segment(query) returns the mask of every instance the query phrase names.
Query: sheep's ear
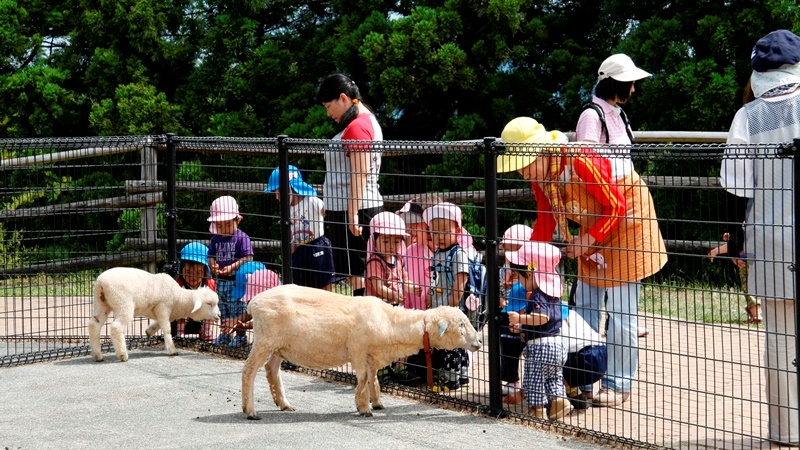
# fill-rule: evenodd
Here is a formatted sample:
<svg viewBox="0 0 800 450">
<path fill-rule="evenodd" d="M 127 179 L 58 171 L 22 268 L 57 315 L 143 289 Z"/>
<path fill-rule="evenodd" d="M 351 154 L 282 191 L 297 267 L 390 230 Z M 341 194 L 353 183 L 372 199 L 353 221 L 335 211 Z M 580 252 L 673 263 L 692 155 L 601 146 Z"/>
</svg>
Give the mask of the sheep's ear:
<svg viewBox="0 0 800 450">
<path fill-rule="evenodd" d="M 439 322 L 439 336 L 442 336 L 445 332 L 447 329 L 449 324 L 448 321 L 444 320 L 443 320 Z"/>
<path fill-rule="evenodd" d="M 202 299 L 200 296 L 196 296 L 194 302 L 194 306 L 192 311 L 190 312 L 193 313 L 197 311 L 201 308 L 202 304 Z"/>
</svg>

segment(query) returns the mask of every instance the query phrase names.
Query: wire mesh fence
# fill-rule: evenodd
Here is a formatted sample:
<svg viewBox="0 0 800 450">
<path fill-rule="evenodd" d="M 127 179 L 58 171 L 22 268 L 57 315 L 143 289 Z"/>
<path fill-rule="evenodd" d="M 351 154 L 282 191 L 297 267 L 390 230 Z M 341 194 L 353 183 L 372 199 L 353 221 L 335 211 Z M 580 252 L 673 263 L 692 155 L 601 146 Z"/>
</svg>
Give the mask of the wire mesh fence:
<svg viewBox="0 0 800 450">
<path fill-rule="evenodd" d="M 796 386 L 794 306 L 794 222 L 768 224 L 754 212 L 793 211 L 793 156 L 779 153 L 785 146 L 751 148 L 748 156 L 777 179 L 773 187 L 761 189 L 762 205 L 736 206 L 720 183 L 720 168 L 726 148 L 718 144 L 641 144 L 629 149 L 505 145 L 497 141 L 367 143 L 276 138 L 255 139 L 167 136 L 0 141 L 2 159 L 0 228 L 2 301 L 0 308 L 0 367 L 88 354 L 87 322 L 93 315 L 92 286 L 99 272 L 118 265 L 185 276 L 191 263 L 180 252 L 194 241 L 208 246 L 213 236 L 210 205 L 221 196 L 233 196 L 252 250 L 245 255 L 284 278 L 351 295 L 360 289 L 406 308 L 461 306 L 468 314 L 486 308 L 478 323 L 485 347 L 475 353 L 439 354 L 434 390 L 427 384 L 423 353 L 380 372 L 385 386 L 413 395 L 478 408 L 490 414 L 549 421 L 536 407 L 592 392 L 595 398 L 571 398 L 574 411 L 552 423 L 556 427 L 630 445 L 669 447 L 759 447 L 773 409 L 788 404 L 786 386 Z M 597 335 L 585 337 L 588 344 L 607 348 L 609 368 L 589 385 L 556 388 L 541 381 L 537 374 L 559 372 L 552 364 L 539 363 L 534 351 L 563 325 L 574 326 L 580 316 Z M 251 333 L 233 331 L 225 321 L 208 326 L 172 327 L 180 344 L 240 357 L 247 356 L 247 346 L 234 339 L 219 340 L 219 336 Z M 546 278 L 545 262 L 525 256 L 509 233 L 513 227 L 531 227 L 535 240 L 552 243 L 561 251 L 555 277 Z M 570 306 L 545 328 L 531 318 L 537 316 L 524 292 L 538 288 Z M 248 290 L 247 279 L 209 266 L 200 273 L 241 294 L 220 296 L 237 302 Z M 487 270 L 476 302 L 460 292 L 472 260 Z M 153 345 L 161 342 L 144 334 L 150 320 L 138 317 L 127 330 L 129 345 Z M 626 401 L 582 409 L 611 387 Z M 403 224 L 376 221 L 377 236 L 368 225 L 380 211 L 398 212 Z M 783 365 L 769 368 L 784 384 L 771 386 L 766 365 L 775 352 L 784 352 Z M 746 256 L 719 247 L 747 237 Z M 347 365 L 323 374 L 351 381 L 353 374 Z M 797 424 L 796 402 L 779 413 Z M 212 247 L 211 257 L 226 262 L 239 260 Z M 775 285 L 778 279 L 786 291 L 762 291 L 754 286 Z M 740 261 L 756 266 L 748 280 Z M 331 255 L 332 265 L 317 261 L 317 254 Z M 103 351 L 112 351 L 105 326 Z M 352 188 L 367 177 L 366 191 Z M 443 202 L 447 207 L 434 215 L 432 207 Z M 464 255 L 448 252 L 455 245 L 465 250 Z M 771 319 L 776 326 L 768 332 L 763 321 Z M 765 240 L 765 231 L 785 241 Z M 558 293 L 548 288 L 558 279 Z M 576 338 L 563 338 L 564 348 Z"/>
</svg>

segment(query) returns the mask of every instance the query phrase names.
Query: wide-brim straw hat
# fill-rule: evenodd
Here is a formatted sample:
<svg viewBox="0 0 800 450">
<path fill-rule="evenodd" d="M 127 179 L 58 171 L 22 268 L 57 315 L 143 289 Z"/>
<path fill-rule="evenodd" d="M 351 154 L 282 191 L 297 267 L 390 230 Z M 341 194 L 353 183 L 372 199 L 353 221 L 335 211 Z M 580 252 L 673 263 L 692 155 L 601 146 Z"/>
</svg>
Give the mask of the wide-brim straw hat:
<svg viewBox="0 0 800 450">
<path fill-rule="evenodd" d="M 504 128 L 501 136 L 502 142 L 506 143 L 505 153 L 497 157 L 497 172 L 501 173 L 518 171 L 532 164 L 547 147 L 540 145 L 511 145 L 515 143 L 526 144 L 536 144 L 567 143 L 568 139 L 564 134 L 557 130 L 547 131 L 544 126 L 534 119 L 529 117 L 517 117 L 509 122 Z"/>
</svg>

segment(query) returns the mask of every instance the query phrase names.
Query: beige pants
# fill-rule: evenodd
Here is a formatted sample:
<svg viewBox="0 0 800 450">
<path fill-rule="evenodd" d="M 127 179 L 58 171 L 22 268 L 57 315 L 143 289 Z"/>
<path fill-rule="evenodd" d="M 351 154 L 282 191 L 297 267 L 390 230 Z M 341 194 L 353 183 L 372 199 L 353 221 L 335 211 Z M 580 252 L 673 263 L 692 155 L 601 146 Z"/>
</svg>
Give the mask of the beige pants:
<svg viewBox="0 0 800 450">
<path fill-rule="evenodd" d="M 796 357 L 796 346 L 797 330 L 795 320 L 795 300 L 765 300 L 762 305 L 765 320 L 766 332 L 765 356 L 767 384 L 766 388 L 769 416 L 768 424 L 769 430 L 769 439 L 776 442 L 797 444 L 799 440 L 799 434 L 798 388 L 797 367 L 792 364 Z"/>
</svg>

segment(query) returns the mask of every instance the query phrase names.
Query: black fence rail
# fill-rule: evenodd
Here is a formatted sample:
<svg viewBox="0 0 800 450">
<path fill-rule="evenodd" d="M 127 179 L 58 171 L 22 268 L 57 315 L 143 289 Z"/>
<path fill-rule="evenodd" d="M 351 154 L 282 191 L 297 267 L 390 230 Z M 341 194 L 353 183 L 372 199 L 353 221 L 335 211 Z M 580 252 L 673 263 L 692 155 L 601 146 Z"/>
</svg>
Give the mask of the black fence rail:
<svg viewBox="0 0 800 450">
<path fill-rule="evenodd" d="M 291 232 L 287 193 L 265 192 L 272 170 L 293 165 L 324 200 L 326 176 L 347 174 L 341 170 L 326 170 L 325 154 L 351 151 L 340 142 L 287 138 L 203 138 L 167 135 L 131 137 L 0 141 L 0 319 L 0 367 L 88 354 L 87 322 L 92 315 L 92 286 L 99 272 L 115 266 L 136 266 L 150 271 L 179 272 L 179 252 L 189 242 L 209 243 L 209 206 L 220 195 L 234 196 L 244 220 L 238 226 L 251 237 L 255 259 L 281 275 L 287 283 L 291 277 Z M 672 141 L 662 136 L 654 144 L 638 144 L 630 150 L 634 166 L 649 188 L 669 260 L 659 272 L 635 284 L 640 293 L 636 317 L 644 335 L 627 348 L 638 348 L 638 364 L 629 401 L 617 406 L 574 411 L 553 426 L 627 445 L 662 447 L 759 447 L 766 431 L 770 402 L 765 395 L 765 327 L 749 320 L 738 270 L 725 254 L 711 261 L 707 253 L 726 242 L 721 238 L 732 224 L 719 172 L 725 146 L 706 136 L 701 143 L 689 143 L 683 134 Z M 518 360 L 522 376 L 526 357 L 502 353 L 500 326 L 501 267 L 505 264 L 502 236 L 514 224 L 535 225 L 542 215 L 530 182 L 516 173 L 496 174 L 496 157 L 510 150 L 493 138 L 460 142 L 400 142 L 362 143 L 381 153 L 379 183 L 385 211 L 397 211 L 413 197 L 426 206 L 443 200 L 458 205 L 476 253 L 481 255 L 488 274 L 488 322 L 484 329 L 484 349 L 470 355 L 466 386 L 446 393 L 431 393 L 424 384 L 404 388 L 387 378 L 386 387 L 409 395 L 478 409 L 489 414 L 534 420 L 523 404 L 504 404 L 501 354 Z M 246 358 L 246 349 L 202 343 L 197 335 L 186 334 L 180 344 Z M 154 345 L 161 341 L 144 335 L 149 321 L 138 317 L 126 332 L 131 345 Z M 566 302 L 576 281 L 577 263 L 566 258 L 559 264 Z M 769 160 L 785 159 L 787 146 L 776 146 L 758 157 Z M 350 367 L 340 367 L 321 375 L 352 381 Z M 551 148 L 527 146 L 521 155 L 549 155 Z M 600 146 L 594 151 L 609 156 L 621 149 Z M 350 286 L 342 282 L 333 289 L 350 294 Z M 104 351 L 112 350 L 104 327 Z M 572 224 L 568 229 L 577 236 L 581 231 Z M 213 335 L 220 334 L 219 324 L 214 324 Z M 783 337 L 797 340 L 796 331 Z M 603 324 L 597 330 L 606 339 Z M 789 203 L 775 208 L 795 208 Z"/>
</svg>

